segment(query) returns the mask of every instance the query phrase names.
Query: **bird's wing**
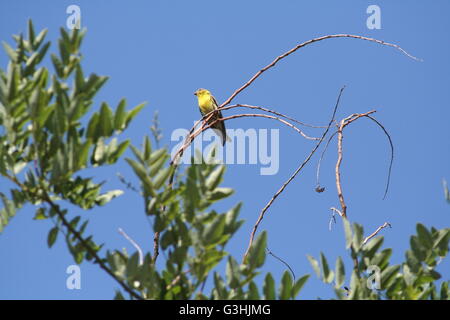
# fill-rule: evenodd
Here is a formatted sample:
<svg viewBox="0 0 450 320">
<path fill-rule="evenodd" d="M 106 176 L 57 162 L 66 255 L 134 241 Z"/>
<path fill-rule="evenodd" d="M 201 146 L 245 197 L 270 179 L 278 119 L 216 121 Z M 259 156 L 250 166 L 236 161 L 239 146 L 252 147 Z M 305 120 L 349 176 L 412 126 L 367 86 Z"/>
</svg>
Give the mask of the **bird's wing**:
<svg viewBox="0 0 450 320">
<path fill-rule="evenodd" d="M 212 101 L 213 101 L 214 109 L 218 109 L 219 106 L 214 96 L 211 95 Z M 221 111 L 218 111 L 217 113 L 219 118 L 222 118 L 223 117 Z"/>
<path fill-rule="evenodd" d="M 214 107 L 216 110 L 219 106 L 214 96 L 211 95 L 212 100 L 214 105 Z"/>
</svg>

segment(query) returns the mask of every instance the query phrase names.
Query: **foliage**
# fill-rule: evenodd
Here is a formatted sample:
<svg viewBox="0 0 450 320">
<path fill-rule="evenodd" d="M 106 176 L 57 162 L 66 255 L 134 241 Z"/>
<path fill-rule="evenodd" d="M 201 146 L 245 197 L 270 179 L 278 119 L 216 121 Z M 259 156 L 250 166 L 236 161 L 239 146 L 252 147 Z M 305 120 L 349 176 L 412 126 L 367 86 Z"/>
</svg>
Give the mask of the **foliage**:
<svg viewBox="0 0 450 320">
<path fill-rule="evenodd" d="M 428 229 L 423 224 L 417 223 L 417 234 L 410 237 L 410 249 L 405 252 L 405 261 L 398 265 L 389 263 L 392 253 L 392 248 L 381 249 L 384 240 L 382 236 L 375 237 L 364 243 L 363 232 L 363 227 L 355 223 L 352 228 L 347 219 L 343 219 L 346 239 L 346 247 L 350 250 L 354 268 L 351 272 L 349 288 L 342 289 L 345 281 L 345 270 L 342 258 L 338 257 L 334 271 L 330 269 L 325 255 L 321 253 L 320 264 L 316 259 L 309 257 L 312 267 L 323 282 L 330 284 L 334 281 L 334 290 L 338 299 L 368 299 L 372 300 L 385 299 L 407 300 L 426 299 L 449 299 L 450 294 L 449 281 L 442 281 L 439 289 L 436 281 L 441 279 L 441 275 L 435 270 L 438 265 L 448 254 L 450 238 L 450 227 L 439 230 L 434 228 Z"/>
<path fill-rule="evenodd" d="M 84 258 L 92 259 L 92 254 L 102 248 L 93 241 L 92 236 L 81 238 L 88 224 L 88 219 L 81 223 L 81 216 L 68 217 L 67 210 L 62 208 L 59 203 L 63 200 L 82 209 L 88 209 L 104 205 L 121 194 L 121 190 L 102 191 L 102 183 L 97 183 L 91 178 L 86 178 L 81 175 L 81 170 L 90 167 L 98 167 L 116 163 L 131 141 L 120 141 L 112 135 L 120 135 L 142 108 L 142 104 L 129 111 L 125 110 L 126 102 L 122 99 L 114 113 L 106 102 L 101 103 L 100 111 L 88 115 L 92 108 L 94 98 L 108 78 L 94 74 L 85 77 L 80 62 L 82 57 L 79 50 L 85 32 L 75 29 L 70 35 L 61 27 L 61 37 L 58 42 L 59 55 L 51 54 L 51 61 L 56 72 L 52 75 L 47 68 L 41 65 L 50 46 L 50 42 L 45 42 L 46 29 L 36 35 L 32 22 L 29 21 L 27 39 L 22 34 L 13 36 L 16 43 L 16 47 L 3 43 L 10 60 L 6 70 L 0 70 L 0 124 L 3 130 L 0 136 L 0 174 L 10 180 L 15 186 L 11 191 L 11 198 L 1 193 L 4 208 L 0 213 L 0 231 L 5 227 L 16 211 L 26 203 L 30 203 L 36 206 L 35 219 L 51 219 L 54 225 L 48 235 L 48 244 L 50 248 L 55 242 L 59 231 L 63 231 L 69 249 L 77 263 L 81 263 Z"/>
<path fill-rule="evenodd" d="M 267 236 L 265 232 L 260 235 L 252 248 L 246 261 L 240 264 L 225 251 L 225 246 L 242 224 L 243 220 L 238 220 L 241 203 L 220 214 L 211 208 L 213 204 L 231 195 L 234 190 L 220 186 L 225 170 L 225 166 L 212 163 L 213 153 L 202 161 L 192 161 L 201 164 L 189 166 L 183 178 L 179 178 L 172 184 L 166 183 L 172 174 L 173 167 L 165 165 L 169 157 L 165 149 L 153 150 L 149 137 L 145 137 L 142 150 L 132 147 L 135 159 L 126 158 L 139 180 L 147 216 L 154 218 L 153 230 L 160 234 L 160 244 L 165 256 L 165 268 L 159 271 L 153 262 L 154 258 L 148 253 L 144 259 L 144 263 L 139 264 L 138 252 L 131 255 L 120 251 L 108 252 L 108 261 L 113 271 L 122 279 L 132 285 L 146 299 L 277 299 L 291 299 L 296 297 L 308 276 L 294 282 L 288 271 L 284 274 L 277 295 L 274 279 L 270 273 L 266 274 L 263 292 L 259 290 L 254 278 L 259 274 L 258 269 L 264 265 Z M 214 285 L 209 295 L 202 292 L 204 283 L 212 272 Z M 214 270 L 220 262 L 226 258 L 226 266 L 225 279 L 219 272 Z M 116 297 L 123 297 L 118 293 Z"/>
<path fill-rule="evenodd" d="M 221 186 L 225 170 L 224 166 L 213 162 L 214 154 L 187 167 L 183 174 L 177 175 L 173 165 L 168 164 L 169 155 L 166 148 L 159 148 L 161 133 L 156 115 L 151 129 L 157 148 L 153 147 L 149 137 L 145 136 L 141 149 L 131 145 L 130 140 L 120 140 L 120 135 L 143 108 L 144 103 L 126 111 L 126 100 L 122 99 L 114 110 L 106 102 L 102 102 L 97 111 L 93 110 L 94 98 L 108 78 L 94 74 L 85 77 L 82 69 L 80 48 L 85 32 L 75 29 L 69 34 L 63 28 L 58 43 L 58 54 L 49 55 L 55 73 L 42 65 L 51 44 L 45 41 L 47 29 L 36 34 L 30 20 L 27 38 L 22 35 L 14 35 L 15 47 L 3 43 L 10 60 L 5 71 L 0 68 L 0 175 L 11 182 L 10 196 L 0 192 L 0 197 L 4 207 L 0 209 L 0 233 L 20 208 L 27 204 L 33 205 L 36 211 L 34 219 L 51 221 L 52 226 L 47 236 L 48 247 L 52 247 L 61 233 L 64 237 L 68 248 L 76 263 L 81 264 L 85 259 L 97 264 L 115 280 L 121 288 L 116 291 L 115 299 L 124 299 L 128 294 L 131 299 L 295 299 L 310 275 L 306 275 L 295 281 L 287 270 L 277 286 L 271 273 L 261 274 L 266 256 L 267 232 L 262 232 L 253 243 L 245 260 L 239 263 L 224 249 L 243 223 L 238 217 L 242 204 L 238 203 L 225 212 L 217 212 L 214 208 L 218 202 L 233 194 L 233 189 Z M 411 236 L 411 249 L 406 252 L 406 260 L 400 265 L 390 265 L 391 249 L 381 249 L 383 237 L 375 237 L 366 243 L 363 238 L 363 227 L 343 219 L 347 245 L 354 263 L 348 291 L 342 289 L 346 281 L 343 258 L 339 257 L 333 270 L 322 252 L 319 261 L 308 256 L 315 272 L 325 283 L 333 283 L 337 299 L 449 299 L 448 282 L 442 282 L 439 290 L 436 283 L 441 277 L 435 268 L 448 252 L 450 229 L 437 230 L 417 224 L 417 235 Z M 145 205 L 144 215 L 152 222 L 155 241 L 153 253 L 129 252 L 116 250 L 106 251 L 102 257 L 102 245 L 96 243 L 91 235 L 84 235 L 89 221 L 83 214 L 73 216 L 69 214 L 69 207 L 82 212 L 106 205 L 116 197 L 122 195 L 122 190 L 103 191 L 103 183 L 82 174 L 84 169 L 112 165 L 121 160 L 129 146 L 134 157 L 125 159 L 135 174 L 140 186 L 139 191 Z M 371 289 L 372 274 L 367 273 L 367 269 L 380 271 L 380 290 Z M 210 293 L 204 292 L 207 279 L 212 283 Z M 219 271 L 221 261 L 225 267 L 224 273 Z M 164 259 L 157 260 L 159 248 Z"/>
<path fill-rule="evenodd" d="M 219 187 L 226 167 L 214 164 L 193 165 L 187 168 L 186 174 L 171 184 L 166 183 L 174 172 L 174 167 L 167 164 L 169 156 L 165 148 L 153 149 L 149 138 L 145 137 L 142 151 L 131 145 L 129 140 L 119 141 L 120 135 L 143 108 L 143 103 L 127 112 L 125 99 L 121 99 L 114 111 L 105 101 L 101 103 L 98 111 L 92 112 L 95 96 L 108 78 L 92 74 L 86 78 L 82 70 L 80 48 L 85 32 L 74 29 L 69 35 L 63 27 L 58 42 L 59 55 L 51 54 L 55 75 L 42 65 L 51 42 L 45 42 L 46 29 L 36 35 L 31 21 L 29 21 L 27 39 L 22 35 L 15 35 L 16 48 L 3 44 L 10 59 L 6 71 L 0 70 L 0 125 L 2 130 L 0 137 L 0 174 L 13 184 L 10 197 L 0 193 L 4 207 L 0 212 L 0 232 L 19 209 L 29 202 L 36 207 L 35 220 L 49 219 L 53 224 L 47 236 L 48 247 L 52 247 L 61 232 L 76 263 L 81 264 L 84 259 L 91 260 L 112 276 L 125 291 L 117 291 L 116 298 L 123 298 L 125 293 L 136 299 L 260 299 L 294 299 L 309 276 L 303 277 L 295 282 L 287 271 L 283 276 L 277 292 L 274 279 L 270 273 L 265 276 L 263 289 L 259 290 L 254 280 L 265 261 L 266 233 L 260 235 L 244 263 L 239 263 L 225 251 L 225 246 L 244 221 L 238 219 L 241 203 L 236 205 L 226 212 L 220 213 L 211 208 L 213 204 L 231 195 L 232 188 Z M 153 231 L 160 235 L 159 244 L 166 258 L 165 266 L 158 269 L 155 254 L 146 253 L 144 257 L 139 257 L 139 252 L 132 254 L 116 250 L 107 252 L 104 258 L 100 257 L 102 245 L 98 245 L 85 231 L 89 220 L 79 215 L 69 218 L 68 205 L 86 210 L 105 205 L 122 194 L 122 190 L 101 191 L 103 183 L 96 183 L 93 178 L 83 177 L 82 172 L 84 168 L 96 168 L 116 163 L 130 146 L 135 158 L 126 160 L 140 181 L 141 193 L 145 203 L 145 213 L 153 222 Z M 209 295 L 202 292 L 203 284 L 211 273 L 215 284 Z M 156 118 L 152 129 L 157 145 L 161 137 Z M 225 278 L 215 269 L 219 263 L 226 259 Z"/>
</svg>

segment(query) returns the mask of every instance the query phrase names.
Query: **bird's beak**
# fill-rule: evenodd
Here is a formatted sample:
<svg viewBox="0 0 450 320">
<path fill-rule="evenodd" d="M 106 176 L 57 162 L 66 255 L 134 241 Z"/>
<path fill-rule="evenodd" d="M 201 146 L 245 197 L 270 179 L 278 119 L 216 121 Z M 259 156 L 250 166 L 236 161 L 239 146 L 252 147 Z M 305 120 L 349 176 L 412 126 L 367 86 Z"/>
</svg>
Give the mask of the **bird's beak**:
<svg viewBox="0 0 450 320">
<path fill-rule="evenodd" d="M 197 95 L 197 91 L 196 92 L 195 90 L 194 95 Z"/>
</svg>

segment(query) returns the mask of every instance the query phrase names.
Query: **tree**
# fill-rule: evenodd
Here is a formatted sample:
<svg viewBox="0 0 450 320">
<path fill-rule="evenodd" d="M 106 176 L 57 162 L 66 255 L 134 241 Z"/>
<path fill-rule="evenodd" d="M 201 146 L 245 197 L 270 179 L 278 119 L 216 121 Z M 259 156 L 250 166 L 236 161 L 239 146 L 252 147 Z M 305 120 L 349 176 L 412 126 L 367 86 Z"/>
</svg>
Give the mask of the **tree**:
<svg viewBox="0 0 450 320">
<path fill-rule="evenodd" d="M 45 219 L 53 224 L 47 236 L 48 246 L 52 247 L 59 235 L 63 236 L 74 261 L 79 264 L 85 259 L 96 264 L 113 278 L 122 289 L 116 291 L 115 298 L 148 299 L 295 299 L 310 275 L 295 280 L 287 269 L 278 285 L 270 273 L 265 274 L 262 288 L 255 281 L 265 261 L 267 236 L 265 231 L 256 236 L 258 226 L 269 206 L 263 210 L 254 228 L 249 247 L 241 263 L 227 253 L 225 246 L 244 222 L 238 218 L 241 202 L 224 212 L 214 211 L 214 204 L 232 194 L 234 189 L 221 187 L 226 167 L 214 162 L 214 150 L 205 158 L 199 153 L 197 164 L 189 165 L 183 175 L 177 172 L 177 161 L 168 161 L 170 157 L 166 148 L 154 148 L 150 136 L 145 136 L 141 149 L 119 138 L 146 104 L 144 103 L 126 111 L 126 100 L 121 100 L 113 111 L 106 101 L 89 117 L 95 96 L 108 78 L 94 74 L 85 77 L 82 70 L 80 48 L 85 32 L 75 29 L 69 34 L 63 28 L 58 43 L 58 55 L 52 54 L 51 59 L 55 71 L 54 75 L 41 64 L 50 46 L 50 42 L 45 42 L 46 29 L 37 34 L 29 20 L 27 39 L 22 35 L 14 35 L 15 48 L 3 43 L 10 60 L 6 70 L 0 70 L 0 175 L 11 182 L 10 196 L 0 192 L 3 204 L 0 214 L 0 232 L 25 203 L 32 204 L 36 210 L 35 219 Z M 443 282 L 438 293 L 436 282 L 441 276 L 433 269 L 448 252 L 450 229 L 437 230 L 417 224 L 418 235 L 411 238 L 411 249 L 406 254 L 406 260 L 402 265 L 390 266 L 389 261 L 392 249 L 380 250 L 384 238 L 374 235 L 364 238 L 362 226 L 349 223 L 343 206 L 341 212 L 346 233 L 347 246 L 350 250 L 354 265 L 347 295 L 341 288 L 345 281 L 344 265 L 340 257 L 336 263 L 336 271 L 330 270 L 327 259 L 321 254 L 321 267 L 316 259 L 309 257 L 314 270 L 327 283 L 335 282 L 336 296 L 341 299 L 397 299 L 436 298 L 447 299 L 449 294 L 448 282 Z M 129 146 L 135 157 L 125 159 L 139 180 L 139 192 L 145 204 L 145 215 L 153 221 L 154 241 L 153 252 L 145 252 L 124 233 L 137 250 L 131 254 L 117 250 L 104 252 L 93 236 L 84 234 L 89 220 L 83 215 L 71 216 L 68 207 L 75 206 L 83 210 L 90 210 L 106 205 L 122 194 L 122 190 L 103 191 L 103 185 L 91 177 L 84 177 L 82 171 L 86 168 L 98 168 L 113 164 L 120 160 Z M 281 59 L 309 43 L 335 37 L 351 37 L 386 44 L 374 39 L 347 35 L 331 35 L 304 43 L 278 58 L 232 95 L 220 108 L 246 107 L 271 113 L 259 116 L 287 123 L 304 135 L 299 129 L 281 118 L 289 118 L 277 112 L 254 106 L 235 105 L 226 107 L 234 97 L 247 87 L 264 71 L 273 66 Z M 378 267 L 381 274 L 381 291 L 373 291 L 365 285 L 371 276 L 363 272 L 370 266 Z M 297 174 L 309 160 L 325 138 L 334 120 L 337 103 L 330 123 L 314 149 L 293 176 Z M 195 126 L 177 155 L 181 154 L 199 132 L 206 130 L 210 126 L 204 126 L 195 132 Z M 209 293 L 204 292 L 204 285 L 209 275 L 215 284 Z M 159 268 L 156 263 L 161 249 L 165 254 L 165 265 Z M 350 118 L 343 119 L 340 135 L 345 126 L 356 119 Z M 220 272 L 217 267 L 222 260 L 226 260 L 225 272 Z M 372 111 L 355 117 L 370 117 Z M 154 127 L 157 143 L 159 131 Z"/>
</svg>

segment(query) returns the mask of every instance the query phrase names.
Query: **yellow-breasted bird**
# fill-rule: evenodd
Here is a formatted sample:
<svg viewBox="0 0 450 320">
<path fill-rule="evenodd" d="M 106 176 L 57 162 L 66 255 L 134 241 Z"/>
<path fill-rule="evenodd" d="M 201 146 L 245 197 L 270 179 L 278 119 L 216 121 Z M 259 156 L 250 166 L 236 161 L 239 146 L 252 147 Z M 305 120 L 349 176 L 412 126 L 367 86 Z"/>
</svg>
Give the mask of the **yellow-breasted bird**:
<svg viewBox="0 0 450 320">
<path fill-rule="evenodd" d="M 197 96 L 199 108 L 201 115 L 204 116 L 214 110 L 218 109 L 218 104 L 214 97 L 208 90 L 200 88 L 193 94 Z M 232 140 L 226 135 L 226 130 L 225 126 L 224 121 L 218 121 L 210 127 L 216 132 L 216 134 L 220 136 L 222 140 L 222 144 L 224 145 L 226 141 Z M 209 118 L 208 124 L 211 123 L 217 119 L 222 117 L 221 111 L 217 111 Z"/>
</svg>

